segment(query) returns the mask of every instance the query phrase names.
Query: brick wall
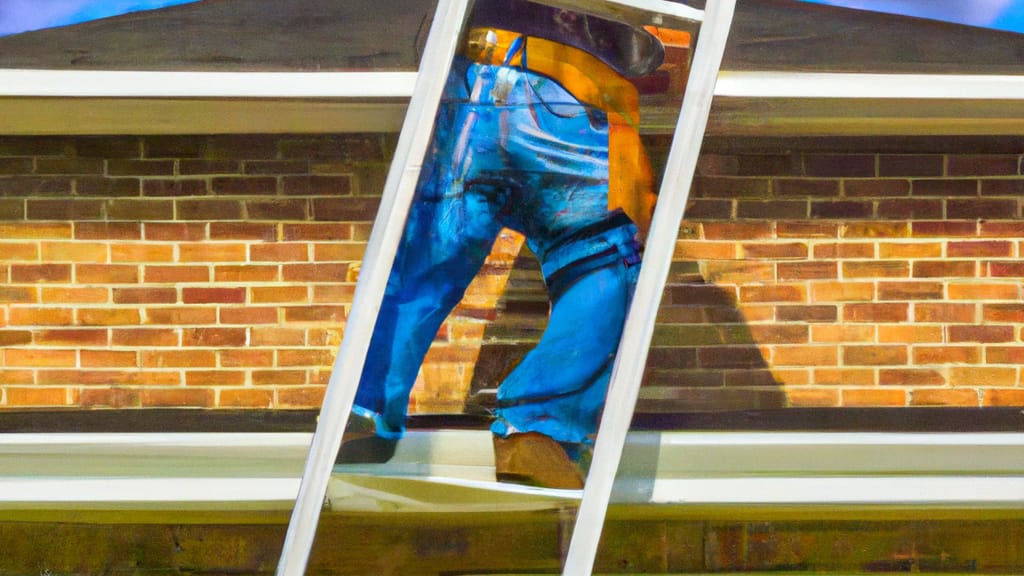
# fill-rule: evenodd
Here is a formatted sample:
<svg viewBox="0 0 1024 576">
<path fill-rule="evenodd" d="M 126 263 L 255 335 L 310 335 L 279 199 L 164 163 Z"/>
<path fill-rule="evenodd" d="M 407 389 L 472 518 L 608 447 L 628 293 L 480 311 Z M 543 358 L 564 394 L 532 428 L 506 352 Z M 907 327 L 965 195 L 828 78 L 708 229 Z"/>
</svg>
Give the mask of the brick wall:
<svg viewBox="0 0 1024 576">
<path fill-rule="evenodd" d="M 305 407 L 318 405 L 340 339 L 394 136 L 267 136 L 0 138 L 0 406 L 105 406 Z M 1004 139 L 708 141 L 660 315 L 639 408 L 652 412 L 786 406 L 1023 405 L 1024 311 L 1020 278 L 1024 270 L 1021 157 L 1024 142 Z M 414 392 L 414 411 L 459 410 L 468 391 L 491 387 L 540 334 L 547 305 L 535 262 L 518 250 L 522 239 L 506 234 L 460 308 L 440 332 Z M 652 149 L 664 153 L 665 141 L 654 139 Z"/>
<path fill-rule="evenodd" d="M 114 406 L 317 407 L 341 336 L 394 137 L 352 135 L 343 137 L 263 136 L 68 138 L 0 138 L 0 406 Z M 473 331 L 461 328 L 463 315 L 474 316 L 475 299 L 467 303 L 438 339 L 455 342 L 472 336 Z M 432 357 L 432 370 L 466 357 L 456 345 L 439 347 Z"/>
<path fill-rule="evenodd" d="M 782 406 L 965 406 L 1024 405 L 1020 364 L 1024 359 L 1024 301 L 1022 297 L 1024 234 L 1021 139 L 890 138 L 870 140 L 708 141 L 676 254 L 681 270 L 666 292 L 642 403 L 647 411 Z"/>
</svg>

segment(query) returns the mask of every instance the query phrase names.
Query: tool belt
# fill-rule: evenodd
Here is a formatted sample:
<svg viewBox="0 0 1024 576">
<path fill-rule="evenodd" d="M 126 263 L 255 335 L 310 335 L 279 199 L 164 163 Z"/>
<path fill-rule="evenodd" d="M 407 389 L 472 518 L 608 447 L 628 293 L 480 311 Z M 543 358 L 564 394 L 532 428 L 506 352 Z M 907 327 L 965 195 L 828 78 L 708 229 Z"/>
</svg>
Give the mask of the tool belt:
<svg viewBox="0 0 1024 576">
<path fill-rule="evenodd" d="M 649 225 L 654 202 L 652 173 L 649 160 L 639 139 L 639 95 L 635 86 L 611 67 L 589 53 L 574 47 L 542 38 L 490 27 L 472 28 L 461 50 L 462 55 L 478 64 L 502 65 L 520 68 L 553 79 L 581 102 L 605 112 L 609 126 L 609 210 L 622 209 L 645 234 Z"/>
</svg>

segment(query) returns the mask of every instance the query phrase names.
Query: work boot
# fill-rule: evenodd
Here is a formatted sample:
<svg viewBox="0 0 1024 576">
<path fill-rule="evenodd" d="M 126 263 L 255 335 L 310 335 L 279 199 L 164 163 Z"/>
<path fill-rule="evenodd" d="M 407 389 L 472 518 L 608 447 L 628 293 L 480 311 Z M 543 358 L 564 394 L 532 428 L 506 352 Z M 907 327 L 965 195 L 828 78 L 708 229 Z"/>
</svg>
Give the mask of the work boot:
<svg viewBox="0 0 1024 576">
<path fill-rule="evenodd" d="M 578 462 L 571 458 L 563 445 L 548 436 L 535 432 L 511 434 L 507 437 L 493 436 L 495 457 L 495 470 L 498 481 L 548 488 L 580 490 L 584 487 L 585 471 Z"/>
<path fill-rule="evenodd" d="M 349 417 L 344 433 L 342 445 L 336 459 L 336 464 L 385 463 L 393 457 L 397 446 L 398 439 L 383 437 L 377 434 L 377 426 L 373 417 L 352 412 Z"/>
</svg>

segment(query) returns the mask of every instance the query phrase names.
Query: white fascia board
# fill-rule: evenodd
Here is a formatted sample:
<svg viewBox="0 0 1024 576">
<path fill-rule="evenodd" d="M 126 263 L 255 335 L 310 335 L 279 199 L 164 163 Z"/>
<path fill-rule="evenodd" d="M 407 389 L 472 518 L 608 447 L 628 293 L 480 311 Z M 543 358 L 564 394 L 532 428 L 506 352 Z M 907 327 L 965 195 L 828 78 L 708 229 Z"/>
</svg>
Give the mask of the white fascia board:
<svg viewBox="0 0 1024 576">
<path fill-rule="evenodd" d="M 40 70 L 8 70 L 0 70 L 0 96 L 7 97 L 176 98 L 306 98 L 355 99 L 396 98 L 407 99 L 411 96 L 416 76 L 414 72 L 227 72 L 90 71 Z"/>
<path fill-rule="evenodd" d="M 719 97 L 760 98 L 789 98 L 798 99 L 821 98 L 850 99 L 937 99 L 962 100 L 1024 100 L 1024 75 L 884 74 L 862 73 L 815 73 L 722 71 L 717 80 L 715 95 Z"/>
<path fill-rule="evenodd" d="M 404 99 L 410 98 L 417 73 L 412 72 L 202 72 L 16 70 L 0 70 L 0 97 L 183 98 L 258 98 L 361 99 L 385 98 Z M 865 74 L 861 73 L 806 73 L 721 71 L 714 91 L 716 97 L 755 98 L 922 99 L 978 100 L 1024 100 L 1024 75 Z"/>
</svg>

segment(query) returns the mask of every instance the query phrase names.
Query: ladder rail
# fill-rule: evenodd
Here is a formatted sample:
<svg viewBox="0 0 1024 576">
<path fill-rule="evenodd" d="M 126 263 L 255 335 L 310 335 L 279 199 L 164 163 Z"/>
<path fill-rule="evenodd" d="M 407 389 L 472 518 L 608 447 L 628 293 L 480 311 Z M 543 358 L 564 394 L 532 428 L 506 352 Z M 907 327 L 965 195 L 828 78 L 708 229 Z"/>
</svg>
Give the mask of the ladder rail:
<svg viewBox="0 0 1024 576">
<path fill-rule="evenodd" d="M 592 571 L 616 474 L 637 400 L 658 309 L 671 264 L 674 247 L 687 202 L 708 119 L 716 81 L 732 21 L 736 0 L 709 0 L 704 21 L 699 34 L 690 73 L 670 151 L 635 292 L 622 335 L 597 436 L 593 458 L 563 571 L 564 576 L 586 576 Z"/>
<path fill-rule="evenodd" d="M 351 410 L 391 268 L 400 243 L 445 83 L 472 0 L 439 0 L 394 157 L 390 166 L 380 206 L 370 238 L 339 353 L 336 357 L 307 459 L 276 573 L 280 576 L 300 576 L 305 572 L 335 459 L 342 442 L 343 431 Z"/>
</svg>

